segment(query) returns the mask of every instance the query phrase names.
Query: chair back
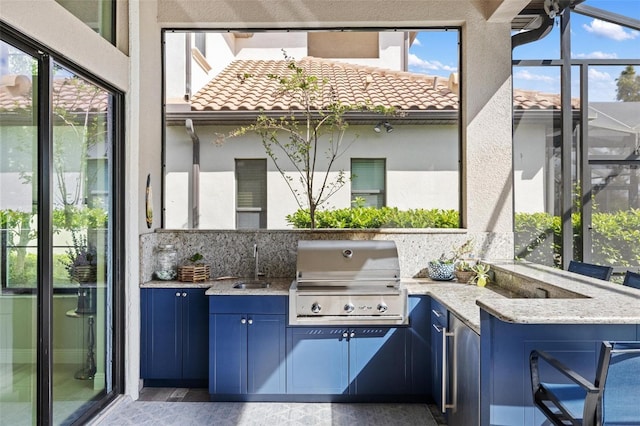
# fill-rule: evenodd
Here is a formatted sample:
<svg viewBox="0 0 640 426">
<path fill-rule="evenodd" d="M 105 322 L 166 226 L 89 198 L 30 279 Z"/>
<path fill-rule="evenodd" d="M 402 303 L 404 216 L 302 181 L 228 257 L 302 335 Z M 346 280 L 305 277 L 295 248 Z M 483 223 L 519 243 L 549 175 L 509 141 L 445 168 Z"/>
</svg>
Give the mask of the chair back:
<svg viewBox="0 0 640 426">
<path fill-rule="evenodd" d="M 604 380 L 602 406 L 602 425 L 625 425 L 640 424 L 640 341 L 628 342 L 620 341 L 618 342 L 604 342 L 599 361 L 603 364 L 599 370 L 603 374 L 598 378 Z"/>
<path fill-rule="evenodd" d="M 596 265 L 572 260 L 569 265 L 568 271 L 591 277 L 600 279 L 608 281 L 612 274 L 613 268 L 609 266 Z"/>
<path fill-rule="evenodd" d="M 640 289 L 640 273 L 636 273 L 631 271 L 627 271 L 623 282 L 623 285 L 633 287 L 639 289 Z"/>
</svg>

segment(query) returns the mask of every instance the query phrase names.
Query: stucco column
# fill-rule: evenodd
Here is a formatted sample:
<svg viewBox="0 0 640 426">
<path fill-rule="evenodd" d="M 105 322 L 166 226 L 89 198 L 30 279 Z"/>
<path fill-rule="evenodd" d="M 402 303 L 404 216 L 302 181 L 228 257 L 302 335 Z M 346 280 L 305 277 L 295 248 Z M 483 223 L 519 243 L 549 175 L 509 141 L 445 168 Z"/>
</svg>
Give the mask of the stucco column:
<svg viewBox="0 0 640 426">
<path fill-rule="evenodd" d="M 510 27 L 509 23 L 489 23 L 481 19 L 470 19 L 463 28 L 462 98 L 463 182 L 463 225 L 471 231 L 481 232 L 488 231 L 496 233 L 512 233 L 513 210 L 512 147 L 512 101 Z"/>
<path fill-rule="evenodd" d="M 156 0 L 129 1 L 130 35 L 129 47 L 131 56 L 131 89 L 128 105 L 127 128 L 129 133 L 127 151 L 127 180 L 126 209 L 127 283 L 126 294 L 125 393 L 134 399 L 138 398 L 140 372 L 140 302 L 139 275 L 139 254 L 136 249 L 139 245 L 138 235 L 154 230 L 147 228 L 145 217 L 145 190 L 147 175 L 151 174 L 151 184 L 154 191 L 153 204 L 154 217 L 153 228 L 160 227 L 160 209 L 162 173 L 162 108 L 163 102 L 160 89 L 162 85 L 161 36 L 161 29 L 156 20 L 157 4 Z"/>
</svg>

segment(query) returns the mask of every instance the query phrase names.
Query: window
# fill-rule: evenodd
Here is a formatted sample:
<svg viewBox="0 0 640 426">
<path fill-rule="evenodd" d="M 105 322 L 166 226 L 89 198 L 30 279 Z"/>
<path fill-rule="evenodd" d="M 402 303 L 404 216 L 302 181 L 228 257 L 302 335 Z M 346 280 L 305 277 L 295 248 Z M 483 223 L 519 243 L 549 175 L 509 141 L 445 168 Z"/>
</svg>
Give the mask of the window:
<svg viewBox="0 0 640 426">
<path fill-rule="evenodd" d="M 364 206 L 379 208 L 385 206 L 385 183 L 386 159 L 351 159 L 351 196 L 352 202 L 359 200 L 364 200 Z"/>
<path fill-rule="evenodd" d="M 86 0 L 82 1 L 68 0 L 56 0 L 59 4 L 111 43 L 115 45 L 115 13 L 116 1 L 112 0 Z"/>
<path fill-rule="evenodd" d="M 638 136 L 640 109 L 637 69 L 640 65 L 637 43 L 633 44 L 634 27 L 625 26 L 634 19 L 617 20 L 629 15 L 628 2 L 590 1 L 588 14 L 582 15 L 583 5 L 565 11 L 560 20 L 571 18 L 565 32 L 555 30 L 542 40 L 520 46 L 514 53 L 513 83 L 514 105 L 514 137 L 515 255 L 533 262 L 564 267 L 573 259 L 616 267 L 616 273 L 640 266 L 640 250 L 631 235 L 637 233 L 640 173 L 640 148 Z M 571 51 L 552 49 L 553 44 L 563 49 L 570 45 Z M 562 62 L 558 57 L 569 58 L 569 65 Z M 615 29 L 615 35 L 601 29 Z M 569 78 L 561 79 L 564 72 Z"/>
<path fill-rule="evenodd" d="M 335 211 L 349 208 L 354 197 L 363 196 L 367 205 L 392 207 L 411 215 L 421 214 L 418 210 L 446 210 L 448 214 L 460 216 L 461 162 L 459 80 L 460 31 L 452 28 L 406 29 L 399 30 L 365 31 L 349 29 L 331 31 L 273 30 L 256 32 L 165 30 L 163 34 L 165 119 L 163 164 L 164 170 L 162 227 L 174 229 L 190 227 L 192 153 L 193 145 L 185 131 L 185 119 L 190 118 L 201 141 L 214 141 L 199 145 L 199 224 L 201 228 L 230 229 L 246 228 L 291 229 L 302 225 L 288 220 L 311 209 L 308 196 L 311 191 L 314 210 Z M 345 129 L 332 129 L 329 121 L 323 121 L 318 132 L 308 132 L 299 108 L 280 87 L 282 81 L 268 76 L 285 76 L 290 72 L 288 58 L 292 58 L 305 75 L 317 79 L 319 91 L 327 91 L 321 102 L 337 101 L 345 107 Z M 270 169 L 266 193 L 258 197 L 255 188 L 243 189 L 245 159 L 264 159 Z M 265 117 L 282 117 L 284 111 L 292 112 L 297 124 L 268 135 L 245 130 Z M 377 182 L 360 170 L 353 186 L 349 180 L 353 159 L 385 159 L 372 165 L 382 171 Z M 205 35 L 207 56 L 215 59 L 206 70 L 199 58 L 199 39 Z M 288 145 L 286 149 L 264 147 L 263 135 Z M 318 104 L 311 109 L 310 128 L 319 124 Z M 305 146 L 309 141 L 313 159 L 304 165 Z M 386 122 L 388 126 L 379 132 L 377 124 Z M 368 108 L 386 109 L 372 113 Z M 185 45 L 191 49 L 185 57 Z M 428 46 L 440 46 L 436 52 Z M 296 152 L 289 158 L 288 149 Z"/>
<path fill-rule="evenodd" d="M 194 33 L 194 47 L 198 49 L 203 56 L 206 56 L 206 34 L 202 32 L 198 32 Z"/>
<path fill-rule="evenodd" d="M 236 194 L 236 227 L 239 229 L 254 229 L 266 227 L 266 213 L 267 209 L 266 202 L 267 188 L 266 159 L 236 159 L 235 164 L 237 193 Z"/>
<path fill-rule="evenodd" d="M 124 192 L 123 156 L 124 94 L 82 69 L 0 22 L 0 104 L 0 302 L 0 423 L 47 424 L 79 424 L 98 411 L 122 389 L 123 313 L 124 291 L 120 277 L 124 276 L 123 210 L 121 196 Z"/>
</svg>

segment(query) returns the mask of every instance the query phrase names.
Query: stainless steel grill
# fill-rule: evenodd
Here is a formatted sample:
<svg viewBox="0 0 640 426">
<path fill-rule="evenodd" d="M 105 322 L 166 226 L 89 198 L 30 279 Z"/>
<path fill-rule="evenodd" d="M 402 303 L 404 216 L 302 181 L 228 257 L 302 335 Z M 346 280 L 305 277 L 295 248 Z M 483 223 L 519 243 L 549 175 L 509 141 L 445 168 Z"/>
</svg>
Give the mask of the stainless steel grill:
<svg viewBox="0 0 640 426">
<path fill-rule="evenodd" d="M 401 284 L 399 263 L 396 245 L 394 241 L 353 241 L 349 240 L 317 241 L 298 241 L 296 278 L 290 287 L 289 310 L 289 324 L 294 325 L 350 325 L 355 324 L 362 325 L 407 324 L 407 292 Z"/>
</svg>

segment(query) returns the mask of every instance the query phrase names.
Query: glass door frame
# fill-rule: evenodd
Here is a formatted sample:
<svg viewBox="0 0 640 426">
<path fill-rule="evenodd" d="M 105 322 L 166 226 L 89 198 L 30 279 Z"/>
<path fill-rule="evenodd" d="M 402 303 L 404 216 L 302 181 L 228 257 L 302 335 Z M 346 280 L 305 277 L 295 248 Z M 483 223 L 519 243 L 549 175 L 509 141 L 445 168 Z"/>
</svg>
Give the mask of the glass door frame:
<svg viewBox="0 0 640 426">
<path fill-rule="evenodd" d="M 112 218 L 109 228 L 111 248 L 109 265 L 113 297 L 111 320 L 112 330 L 111 377 L 112 389 L 90 408 L 76 419 L 75 424 L 82 424 L 97 413 L 124 391 L 125 287 L 124 200 L 125 186 L 124 125 L 125 121 L 124 108 L 124 93 L 92 74 L 82 69 L 66 58 L 0 21 L 0 38 L 34 58 L 37 63 L 37 93 L 33 93 L 37 107 L 37 171 L 38 228 L 37 239 L 37 305 L 36 418 L 36 425 L 53 425 L 53 224 L 52 218 L 53 214 L 53 151 L 52 82 L 54 61 L 94 84 L 112 93 L 112 111 L 113 163 L 111 168 Z"/>
<path fill-rule="evenodd" d="M 582 12 L 578 7 L 573 13 L 572 8 L 566 8 L 560 18 L 560 59 L 542 59 L 538 60 L 520 59 L 512 60 L 512 67 L 541 66 L 555 66 L 560 68 L 561 82 L 560 86 L 561 100 L 561 174 L 562 178 L 561 201 L 562 205 L 561 214 L 562 238 L 561 256 L 563 270 L 567 267 L 577 251 L 582 253 L 582 261 L 591 262 L 592 238 L 591 164 L 605 164 L 597 160 L 589 160 L 587 152 L 588 130 L 588 91 L 589 87 L 588 72 L 589 66 L 624 66 L 629 65 L 640 66 L 640 59 L 575 59 L 571 57 L 571 14 Z M 572 71 L 576 66 L 579 70 L 580 86 L 580 118 L 578 122 L 578 139 L 574 140 L 575 121 L 570 100 L 577 95 L 571 92 Z M 582 245 L 577 247 L 573 234 L 572 213 L 580 213 L 581 219 Z M 574 211 L 573 201 L 573 188 L 576 183 L 580 183 L 580 211 Z M 593 8 L 588 15 L 611 22 L 614 16 Z M 578 169 L 574 179 L 572 171 L 572 159 L 574 141 L 577 149 L 576 165 Z M 636 164 L 637 159 L 630 158 L 626 160 L 606 161 L 606 164 Z M 629 20 L 618 24 L 637 30 L 637 21 Z M 618 267 L 615 272 L 622 272 L 625 268 Z"/>
</svg>

